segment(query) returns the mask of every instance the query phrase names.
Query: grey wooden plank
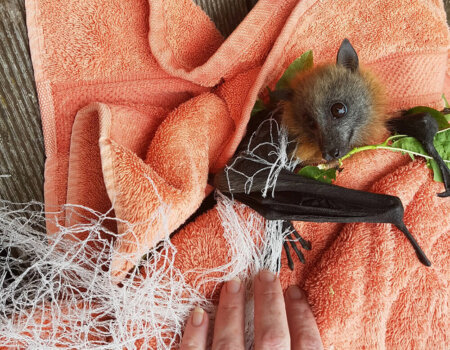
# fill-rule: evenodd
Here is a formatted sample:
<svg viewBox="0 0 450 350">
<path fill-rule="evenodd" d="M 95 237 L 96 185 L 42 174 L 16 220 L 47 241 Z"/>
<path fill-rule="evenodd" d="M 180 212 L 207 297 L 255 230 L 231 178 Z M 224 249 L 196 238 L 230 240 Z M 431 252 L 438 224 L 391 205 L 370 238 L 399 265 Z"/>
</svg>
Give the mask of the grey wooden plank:
<svg viewBox="0 0 450 350">
<path fill-rule="evenodd" d="M 193 0 L 196 4 L 200 6 L 206 14 L 210 17 L 224 37 L 228 37 L 244 18 L 255 4 L 258 0 Z"/>
<path fill-rule="evenodd" d="M 24 0 L 1 0 L 0 5 L 0 177 L 0 198 L 16 202 L 27 202 L 33 200 L 43 201 L 44 144 L 41 128 L 41 122 L 29 50 L 26 26 Z"/>
<path fill-rule="evenodd" d="M 450 25 L 450 0 L 444 0 L 444 5 L 447 17 L 447 24 Z"/>
</svg>

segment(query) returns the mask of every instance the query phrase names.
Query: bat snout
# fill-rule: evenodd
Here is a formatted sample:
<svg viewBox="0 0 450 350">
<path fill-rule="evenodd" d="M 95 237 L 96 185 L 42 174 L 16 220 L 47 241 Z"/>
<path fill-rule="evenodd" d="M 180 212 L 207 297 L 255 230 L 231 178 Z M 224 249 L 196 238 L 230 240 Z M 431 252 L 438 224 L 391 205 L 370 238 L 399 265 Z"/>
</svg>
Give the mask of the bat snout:
<svg viewBox="0 0 450 350">
<path fill-rule="evenodd" d="M 323 155 L 322 153 L 323 158 L 327 161 L 330 161 L 341 158 L 346 153 L 344 149 L 336 147 L 334 147 L 324 150 Z"/>
<path fill-rule="evenodd" d="M 351 148 L 348 139 L 347 135 L 339 129 L 334 128 L 334 129 L 323 130 L 320 140 L 320 148 L 321 154 L 323 158 L 326 162 L 330 162 L 338 159 L 344 156 Z"/>
</svg>

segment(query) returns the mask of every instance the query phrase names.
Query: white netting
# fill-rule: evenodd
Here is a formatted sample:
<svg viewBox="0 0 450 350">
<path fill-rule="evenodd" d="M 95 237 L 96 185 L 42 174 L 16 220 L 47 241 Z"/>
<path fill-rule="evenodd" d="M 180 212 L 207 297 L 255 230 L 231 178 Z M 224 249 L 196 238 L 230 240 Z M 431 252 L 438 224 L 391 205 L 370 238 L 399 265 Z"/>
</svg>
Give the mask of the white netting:
<svg viewBox="0 0 450 350">
<path fill-rule="evenodd" d="M 289 155 L 288 151 L 290 144 L 295 143 L 293 140 L 289 140 L 287 128 L 282 124 L 278 123 L 276 119 L 274 119 L 274 115 L 280 112 L 280 106 L 269 113 L 267 119 L 263 120 L 250 138 L 246 148 L 240 155 L 236 156 L 230 164 L 225 169 L 228 180 L 231 173 L 239 174 L 245 178 L 245 193 L 249 193 L 252 189 L 255 175 L 259 173 L 269 171 L 269 175 L 262 187 L 262 196 L 266 198 L 268 190 L 272 190 L 272 196 L 279 173 L 283 168 L 291 172 L 296 168 L 300 161 L 295 156 L 295 148 Z M 250 175 L 236 168 L 236 164 L 244 160 L 249 160 L 262 165 L 259 170 Z M 259 137 L 257 136 L 261 134 L 262 129 L 268 129 L 269 135 L 261 143 Z M 229 179 L 228 184 L 231 190 L 233 187 Z M 263 147 L 266 152 L 259 152 Z"/>
<path fill-rule="evenodd" d="M 181 336 L 184 325 L 193 307 L 200 306 L 211 312 L 215 306 L 200 293 L 203 285 L 212 282 L 216 284 L 237 276 L 244 280 L 248 289 L 246 326 L 247 330 L 247 347 L 252 348 L 253 321 L 251 289 L 251 279 L 262 267 L 276 271 L 282 248 L 282 226 L 280 221 L 265 222 L 258 214 L 244 215 L 244 206 L 217 193 L 217 209 L 223 225 L 225 238 L 229 247 L 228 264 L 212 269 L 199 269 L 182 272 L 173 262 L 178 251 L 169 238 L 169 232 L 164 232 L 164 239 L 148 253 L 143 275 L 137 268 L 119 285 L 115 285 L 108 267 L 112 257 L 112 242 L 102 238 L 105 232 L 114 237 L 105 227 L 116 219 L 80 206 L 64 206 L 65 218 L 83 218 L 67 227 L 55 223 L 58 233 L 48 238 L 42 233 L 45 229 L 45 214 L 40 203 L 16 204 L 0 200 L 0 345 L 16 348 L 39 349 L 65 348 L 88 349 L 145 349 L 149 348 L 166 349 L 173 348 Z M 277 168 L 292 168 L 292 163 L 285 151 L 286 132 L 282 129 L 274 143 L 278 158 L 276 164 L 266 164 L 272 171 L 273 177 L 267 183 L 263 193 L 276 181 Z M 161 209 L 151 220 L 164 220 L 165 214 L 169 209 L 161 202 Z M 135 226 L 121 221 L 122 226 L 126 228 L 123 234 L 132 233 Z M 185 282 L 188 274 L 197 276 L 193 286 Z"/>
</svg>

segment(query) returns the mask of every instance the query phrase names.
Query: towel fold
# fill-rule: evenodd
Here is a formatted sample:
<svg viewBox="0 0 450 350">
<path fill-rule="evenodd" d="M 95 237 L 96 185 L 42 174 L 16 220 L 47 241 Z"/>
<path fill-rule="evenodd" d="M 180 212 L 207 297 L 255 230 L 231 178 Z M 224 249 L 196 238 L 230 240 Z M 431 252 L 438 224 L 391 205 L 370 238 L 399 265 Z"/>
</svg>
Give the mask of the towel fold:
<svg viewBox="0 0 450 350">
<path fill-rule="evenodd" d="M 417 0 L 347 2 L 343 0 L 259 1 L 237 29 L 225 41 L 206 15 L 191 0 L 137 0 L 126 2 L 119 0 L 27 0 L 27 21 L 46 146 L 45 195 L 47 210 L 51 211 L 66 203 L 86 206 L 105 214 L 111 209 L 120 222 L 110 221 L 108 228 L 117 233 L 111 265 L 115 281 L 121 281 L 142 256 L 168 232 L 173 232 L 189 218 L 212 188 L 208 184 L 208 174 L 219 171 L 231 157 L 244 134 L 253 104 L 266 85 L 272 86 L 289 64 L 307 50 L 313 50 L 315 64 L 333 60 L 342 38 L 349 38 L 363 63 L 375 72 L 387 89 L 390 111 L 421 105 L 442 107 L 442 92 L 450 93 L 449 34 L 442 2 Z M 337 181 L 339 185 L 400 196 L 406 209 L 405 222 L 434 263 L 430 269 L 421 266 L 405 238 L 393 226 L 382 224 L 330 224 L 296 223 L 296 227 L 313 245 L 312 251 L 306 253 L 306 265 L 297 264 L 294 272 L 286 270 L 286 261 L 280 275 L 284 287 L 295 282 L 306 289 L 326 348 L 342 349 L 355 348 L 424 348 L 443 349 L 449 346 L 447 332 L 449 261 L 449 200 L 436 197 L 443 185 L 432 181 L 429 170 L 422 161 L 411 162 L 407 157 L 382 150 L 357 155 L 349 159 Z M 178 250 L 175 263 L 183 272 L 195 266 L 214 267 L 227 262 L 227 247 L 221 238 L 222 224 L 214 208 L 177 233 L 172 239 Z M 49 214 L 47 228 L 51 236 L 57 229 L 56 221 L 67 226 L 90 218 L 84 213 Z M 133 234 L 126 230 L 124 221 L 134 224 Z"/>
</svg>

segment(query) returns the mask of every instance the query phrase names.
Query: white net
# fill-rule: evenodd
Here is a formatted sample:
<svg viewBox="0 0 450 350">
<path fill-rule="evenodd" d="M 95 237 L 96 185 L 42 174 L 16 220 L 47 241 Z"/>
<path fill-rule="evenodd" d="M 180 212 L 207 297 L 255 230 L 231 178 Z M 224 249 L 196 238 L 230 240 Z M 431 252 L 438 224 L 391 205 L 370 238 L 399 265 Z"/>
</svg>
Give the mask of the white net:
<svg viewBox="0 0 450 350">
<path fill-rule="evenodd" d="M 283 169 L 292 171 L 296 168 L 300 161 L 295 156 L 295 141 L 289 140 L 287 128 L 281 124 L 273 117 L 280 112 L 280 106 L 269 113 L 266 119 L 261 122 L 250 136 L 246 146 L 238 155 L 234 157 L 232 162 L 224 169 L 228 180 L 228 186 L 232 191 L 234 186 L 230 180 L 230 176 L 237 175 L 244 177 L 243 184 L 245 193 L 249 193 L 254 186 L 254 178 L 257 174 L 269 172 L 264 183 L 256 185 L 260 190 L 264 198 L 270 190 L 273 197 L 275 187 L 279 173 Z M 241 167 L 240 163 L 248 164 L 257 163 L 258 165 L 256 171 L 249 173 L 245 171 L 248 167 Z M 291 152 L 287 151 L 291 148 Z"/>
<path fill-rule="evenodd" d="M 83 219 L 67 227 L 54 222 L 58 229 L 57 233 L 48 238 L 44 233 L 46 222 L 43 206 L 39 203 L 17 204 L 1 201 L 0 218 L 0 347 L 38 349 L 70 348 L 81 349 L 170 349 L 177 346 L 187 319 L 194 306 L 201 306 L 213 316 L 214 305 L 201 294 L 202 286 L 212 283 L 216 285 L 237 276 L 243 280 L 247 288 L 247 311 L 246 320 L 247 348 L 251 348 L 253 341 L 253 309 L 251 279 L 261 268 L 277 271 L 284 233 L 280 221 L 267 222 L 256 213 L 250 214 L 243 205 L 217 193 L 217 210 L 221 219 L 228 248 L 228 263 L 213 269 L 198 268 L 190 271 L 182 271 L 174 263 L 177 250 L 168 237 L 170 232 L 164 232 L 164 239 L 149 251 L 142 269 L 136 268 L 118 285 L 112 280 L 110 266 L 113 245 L 112 241 L 104 238 L 106 232 L 110 237 L 118 236 L 107 229 L 107 224 L 116 219 L 81 206 L 66 205 L 63 209 L 66 217 L 77 217 Z M 273 142 L 277 160 L 274 164 L 261 159 L 271 170 L 271 176 L 262 190 L 265 195 L 276 181 L 277 170 L 281 168 L 293 169 L 293 163 L 286 153 L 287 133 L 271 119 L 276 131 Z M 164 220 L 165 213 L 170 209 L 161 202 L 160 210 L 151 220 Z M 136 224 L 120 222 L 126 229 L 122 234 L 132 233 Z M 196 276 L 192 285 L 185 282 L 190 274 Z M 252 149 L 248 149 L 249 155 L 255 154 Z"/>
</svg>

